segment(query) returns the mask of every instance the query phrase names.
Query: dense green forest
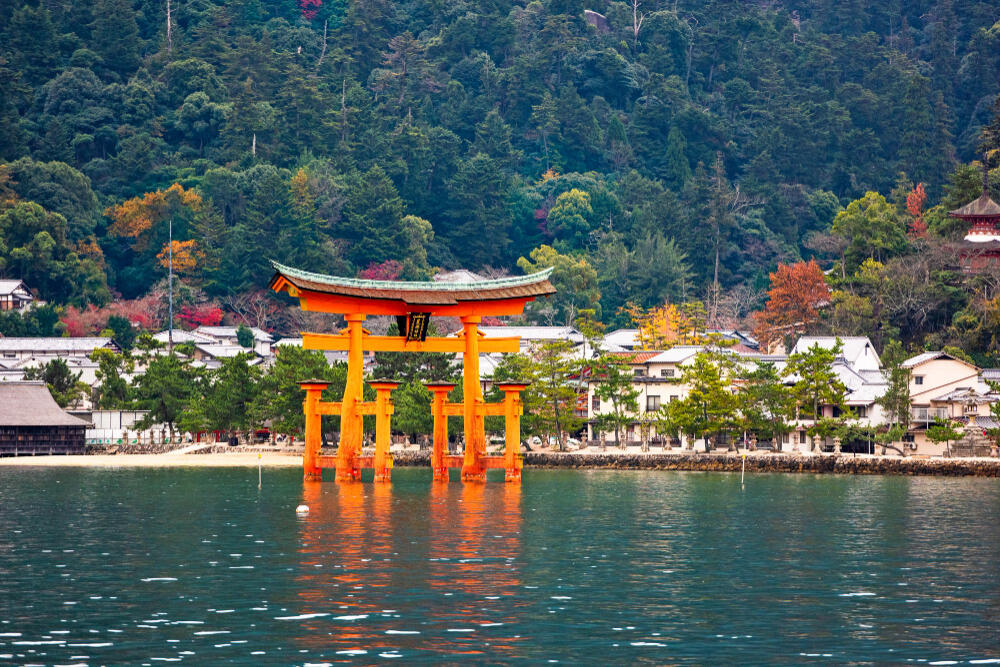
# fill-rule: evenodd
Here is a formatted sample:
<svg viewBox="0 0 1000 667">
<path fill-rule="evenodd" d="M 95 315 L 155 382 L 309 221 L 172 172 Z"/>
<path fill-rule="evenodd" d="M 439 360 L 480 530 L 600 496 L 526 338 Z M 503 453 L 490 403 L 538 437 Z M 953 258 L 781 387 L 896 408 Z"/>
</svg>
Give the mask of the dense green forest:
<svg viewBox="0 0 1000 667">
<path fill-rule="evenodd" d="M 971 0 L 703 0 L 543 0 L 297 0 L 95 0 L 0 1 L 0 272 L 22 278 L 54 304 L 86 305 L 138 299 L 161 287 L 168 218 L 185 262 L 186 298 L 223 304 L 267 284 L 270 258 L 322 272 L 425 279 L 435 268 L 469 268 L 490 274 L 556 264 L 561 295 L 531 313 L 537 321 L 565 322 L 589 306 L 609 325 L 628 322 L 620 307 L 629 300 L 643 307 L 703 300 L 716 324 L 737 322 L 763 305 L 770 272 L 778 265 L 817 256 L 853 303 L 824 324 L 918 344 L 957 344 L 986 355 L 997 341 L 990 329 L 997 295 L 961 276 L 948 245 L 965 231 L 941 213 L 979 195 L 979 175 L 968 163 L 1000 144 L 1000 130 L 984 132 L 1000 113 L 1000 11 L 996 3 Z M 928 302 L 895 311 L 860 265 L 872 257 L 892 281 L 916 256 L 925 264 Z M 881 232 L 861 215 L 854 227 L 833 221 L 855 199 L 893 218 Z M 922 183 L 929 234 L 914 236 L 905 200 Z"/>
</svg>

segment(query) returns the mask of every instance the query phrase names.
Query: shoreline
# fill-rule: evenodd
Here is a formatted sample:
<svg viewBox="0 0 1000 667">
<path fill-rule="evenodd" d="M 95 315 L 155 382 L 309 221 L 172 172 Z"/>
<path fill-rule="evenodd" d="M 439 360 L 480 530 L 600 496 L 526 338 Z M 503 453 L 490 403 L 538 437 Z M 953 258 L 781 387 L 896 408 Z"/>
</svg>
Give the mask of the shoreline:
<svg viewBox="0 0 1000 667">
<path fill-rule="evenodd" d="M 1000 478 L 1000 458 L 924 458 L 871 455 L 844 455 L 747 452 L 745 456 L 746 473 L 792 473 L 823 474 L 969 476 Z M 153 467 L 302 467 L 301 453 L 293 450 L 277 451 L 273 449 L 250 450 L 243 448 L 237 451 L 213 447 L 195 451 L 177 451 L 162 453 L 134 453 L 4 457 L 0 459 L 0 467 L 102 467 L 106 468 Z M 741 472 L 745 455 L 732 452 L 704 453 L 680 452 L 658 453 L 623 451 L 599 452 L 529 452 L 524 454 L 524 467 L 530 469 L 661 470 L 717 472 Z M 401 467 L 430 467 L 430 451 L 394 452 L 394 465 Z"/>
<path fill-rule="evenodd" d="M 962 458 L 923 458 L 874 455 L 769 453 L 747 452 L 745 456 L 745 469 L 747 473 L 784 473 L 925 476 L 953 476 L 1000 477 L 1000 459 L 976 457 Z M 708 472 L 740 472 L 744 465 L 744 455 L 732 452 L 702 453 L 681 452 L 666 454 L 597 453 L 578 456 L 573 453 L 539 453 L 528 453 L 524 456 L 525 467 L 541 468 L 651 470 L 703 471 Z"/>
</svg>

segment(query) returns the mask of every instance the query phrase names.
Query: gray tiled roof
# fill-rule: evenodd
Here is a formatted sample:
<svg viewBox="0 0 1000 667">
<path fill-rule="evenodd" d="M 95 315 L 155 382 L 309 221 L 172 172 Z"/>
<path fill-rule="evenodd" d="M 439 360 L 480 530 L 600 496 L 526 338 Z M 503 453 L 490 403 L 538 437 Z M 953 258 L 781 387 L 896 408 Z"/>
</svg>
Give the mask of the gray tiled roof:
<svg viewBox="0 0 1000 667">
<path fill-rule="evenodd" d="M 106 347 L 112 347 L 117 348 L 110 337 L 10 337 L 8 338 L 0 338 L 0 351 L 19 352 L 87 352 Z"/>
<path fill-rule="evenodd" d="M 0 382 L 0 426 L 88 426 L 88 422 L 68 414 L 58 406 L 43 382 Z"/>
<path fill-rule="evenodd" d="M 0 280 L 0 295 L 10 295 L 19 287 L 25 286 L 22 280 Z"/>
</svg>

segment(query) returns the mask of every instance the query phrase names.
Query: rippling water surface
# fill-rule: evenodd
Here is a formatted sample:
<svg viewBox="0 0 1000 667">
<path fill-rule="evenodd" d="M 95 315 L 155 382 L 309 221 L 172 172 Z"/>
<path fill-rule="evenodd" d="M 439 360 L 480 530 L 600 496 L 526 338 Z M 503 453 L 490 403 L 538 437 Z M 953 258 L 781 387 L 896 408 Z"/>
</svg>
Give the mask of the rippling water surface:
<svg viewBox="0 0 1000 667">
<path fill-rule="evenodd" d="M 741 490 L 739 474 L 526 470 L 523 486 L 432 484 L 428 470 L 396 469 L 392 485 L 303 484 L 299 469 L 265 471 L 262 491 L 253 469 L 64 469 L 0 468 L 0 663 L 87 664 L 221 663 L 292 664 L 440 661 L 615 663 L 858 663 L 1000 664 L 1000 480 L 929 478 L 753 475 Z M 293 511 L 302 502 L 311 508 L 303 517 Z"/>
</svg>

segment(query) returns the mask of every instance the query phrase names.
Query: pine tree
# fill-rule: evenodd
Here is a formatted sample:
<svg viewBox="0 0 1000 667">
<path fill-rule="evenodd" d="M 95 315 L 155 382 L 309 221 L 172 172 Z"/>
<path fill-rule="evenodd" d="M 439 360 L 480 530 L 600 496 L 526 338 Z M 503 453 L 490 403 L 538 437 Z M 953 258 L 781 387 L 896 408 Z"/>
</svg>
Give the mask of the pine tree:
<svg viewBox="0 0 1000 667">
<path fill-rule="evenodd" d="M 94 13 L 92 47 L 103 59 L 103 64 L 105 68 L 120 75 L 126 75 L 135 71 L 139 65 L 139 52 L 140 42 L 138 28 L 135 18 L 135 12 L 129 0 L 98 0 Z"/>
<path fill-rule="evenodd" d="M 56 33 L 48 10 L 43 7 L 26 6 L 13 12 L 9 28 L 6 32 L 8 42 L 0 50 L 10 52 L 12 67 L 19 71 L 24 82 L 32 86 L 38 86 L 49 80 L 56 74 L 59 61 L 59 53 Z M 4 98 L 8 89 L 4 86 Z"/>
<path fill-rule="evenodd" d="M 668 187 L 679 191 L 691 176 L 690 164 L 686 155 L 687 144 L 683 134 L 675 124 L 669 132 L 664 162 L 665 166 L 664 180 Z"/>
<path fill-rule="evenodd" d="M 993 164 L 1000 162 L 1000 94 L 998 94 L 992 105 L 993 116 L 990 122 L 982 128 L 979 149 L 980 153 L 987 154 Z"/>
</svg>

